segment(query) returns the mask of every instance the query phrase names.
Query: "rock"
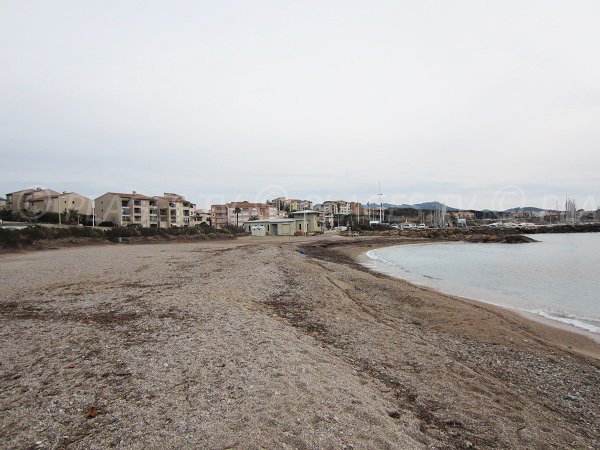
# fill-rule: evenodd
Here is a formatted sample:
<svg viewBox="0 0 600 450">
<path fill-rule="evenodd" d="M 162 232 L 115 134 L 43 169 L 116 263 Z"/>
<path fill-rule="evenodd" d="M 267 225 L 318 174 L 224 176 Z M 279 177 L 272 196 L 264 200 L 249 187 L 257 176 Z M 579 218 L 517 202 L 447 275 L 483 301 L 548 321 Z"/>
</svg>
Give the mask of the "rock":
<svg viewBox="0 0 600 450">
<path fill-rule="evenodd" d="M 86 413 L 86 417 L 89 419 L 96 417 L 97 413 L 98 412 L 96 407 L 94 406 L 92 406 L 88 408 Z"/>
</svg>

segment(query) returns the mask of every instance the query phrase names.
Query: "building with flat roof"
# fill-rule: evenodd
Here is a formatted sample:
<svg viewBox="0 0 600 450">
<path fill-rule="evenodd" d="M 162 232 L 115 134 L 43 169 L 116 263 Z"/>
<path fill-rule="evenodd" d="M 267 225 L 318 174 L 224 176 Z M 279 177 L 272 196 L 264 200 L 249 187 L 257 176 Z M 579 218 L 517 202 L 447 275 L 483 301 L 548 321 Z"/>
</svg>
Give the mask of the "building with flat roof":
<svg viewBox="0 0 600 450">
<path fill-rule="evenodd" d="M 256 236 L 291 236 L 304 234 L 321 232 L 321 227 L 318 218 L 321 214 L 317 211 L 311 210 L 305 210 L 289 213 L 293 217 L 287 218 L 282 218 L 258 220 L 250 220 L 244 223 L 245 230 Z"/>
</svg>

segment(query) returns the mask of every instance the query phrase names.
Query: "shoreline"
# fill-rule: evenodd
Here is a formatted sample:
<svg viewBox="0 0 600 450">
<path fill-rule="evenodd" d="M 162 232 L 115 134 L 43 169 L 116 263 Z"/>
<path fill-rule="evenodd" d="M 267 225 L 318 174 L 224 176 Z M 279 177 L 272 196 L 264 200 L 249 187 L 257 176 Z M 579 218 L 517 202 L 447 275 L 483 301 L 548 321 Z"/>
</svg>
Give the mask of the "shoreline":
<svg viewBox="0 0 600 450">
<path fill-rule="evenodd" d="M 482 298 L 456 294 L 452 293 L 410 280 L 378 269 L 374 267 L 370 267 L 369 262 L 378 261 L 386 262 L 378 258 L 374 258 L 368 255 L 375 248 L 362 253 L 358 258 L 359 263 L 363 265 L 368 269 L 403 281 L 411 284 L 420 288 L 424 288 L 436 293 L 449 296 L 493 306 L 508 311 L 513 312 L 527 319 L 536 321 L 545 325 L 582 335 L 600 344 L 600 334 L 575 325 L 564 322 L 558 319 L 508 305 L 497 302 L 489 301 Z M 376 248 L 390 247 L 404 245 L 425 245 L 459 243 L 459 242 L 441 242 L 419 242 L 403 244 L 394 244 L 387 246 L 383 245 Z"/>
<path fill-rule="evenodd" d="M 345 264 L 353 264 L 374 275 L 387 278 L 441 298 L 463 303 L 479 309 L 480 308 L 493 311 L 495 315 L 504 318 L 508 317 L 515 318 L 543 338 L 547 344 L 557 346 L 563 350 L 572 351 L 595 360 L 600 360 L 600 340 L 596 339 L 595 333 L 530 313 L 480 300 L 447 293 L 369 268 L 363 264 L 363 258 L 368 258 L 365 254 L 371 250 L 387 247 L 405 245 L 421 245 L 455 243 L 457 241 L 450 241 L 430 239 L 409 240 L 405 238 L 387 237 L 363 237 L 363 238 L 327 244 L 333 251 L 345 255 Z"/>
</svg>

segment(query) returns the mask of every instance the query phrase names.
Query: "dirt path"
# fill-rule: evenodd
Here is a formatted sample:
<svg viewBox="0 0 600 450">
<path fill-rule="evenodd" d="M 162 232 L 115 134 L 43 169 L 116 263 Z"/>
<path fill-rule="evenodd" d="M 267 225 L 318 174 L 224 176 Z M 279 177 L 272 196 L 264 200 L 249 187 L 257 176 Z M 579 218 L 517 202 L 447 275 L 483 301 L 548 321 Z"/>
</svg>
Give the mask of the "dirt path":
<svg viewBox="0 0 600 450">
<path fill-rule="evenodd" d="M 0 446 L 5 447 L 66 447 L 99 448 L 108 446 L 244 448 L 277 447 L 307 448 L 528 447 L 592 447 L 599 441 L 600 365 L 594 360 L 547 342 L 542 328 L 511 314 L 444 296 L 362 270 L 352 259 L 361 249 L 354 246 L 321 246 L 322 241 L 241 239 L 224 242 L 91 247 L 0 256 Z M 592 345 L 568 334 L 558 340 L 572 339 L 578 346 Z"/>
</svg>

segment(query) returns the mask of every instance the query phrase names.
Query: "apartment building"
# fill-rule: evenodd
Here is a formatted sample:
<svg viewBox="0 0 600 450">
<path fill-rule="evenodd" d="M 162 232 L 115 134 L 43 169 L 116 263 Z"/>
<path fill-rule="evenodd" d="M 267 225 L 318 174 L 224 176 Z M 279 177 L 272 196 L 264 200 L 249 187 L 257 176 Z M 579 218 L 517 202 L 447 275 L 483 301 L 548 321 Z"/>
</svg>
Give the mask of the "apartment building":
<svg viewBox="0 0 600 450">
<path fill-rule="evenodd" d="M 55 213 L 62 213 L 73 210 L 80 214 L 90 216 L 92 213 L 92 199 L 73 192 L 64 192 L 60 194 L 53 194 L 49 195 L 41 194 L 36 191 L 31 194 L 28 199 L 28 209 L 36 213 L 50 212 Z"/>
<path fill-rule="evenodd" d="M 269 201 L 268 200 L 266 204 L 274 206 L 280 211 L 295 212 L 295 211 L 306 210 L 312 209 L 313 204 L 312 201 L 307 200 L 293 199 L 288 199 L 284 197 L 279 197 Z"/>
<path fill-rule="evenodd" d="M 22 211 L 28 211 L 35 214 L 42 214 L 48 212 L 55 213 L 76 210 L 79 214 L 88 215 L 92 215 L 92 200 L 75 192 L 66 192 L 60 193 L 50 189 L 45 189 L 37 188 L 35 189 L 27 189 L 7 194 L 6 203 L 6 208 L 15 213 Z"/>
<path fill-rule="evenodd" d="M 321 210 L 327 215 L 349 215 L 351 212 L 350 202 L 347 202 L 343 200 L 339 200 L 335 201 L 325 201 L 321 206 Z"/>
<path fill-rule="evenodd" d="M 212 226 L 217 228 L 221 228 L 229 224 L 228 217 L 228 208 L 226 204 L 219 205 L 211 205 L 211 222 Z"/>
<path fill-rule="evenodd" d="M 183 227 L 193 225 L 192 218 L 195 213 L 195 204 L 192 203 L 186 200 L 184 196 L 172 193 L 164 193 L 164 196 L 157 196 L 153 197 L 158 208 L 159 214 L 159 226 L 164 228 L 173 227 Z"/>
<path fill-rule="evenodd" d="M 109 192 L 95 199 L 95 205 L 96 223 L 111 223 L 117 226 L 126 226 L 133 225 L 143 227 L 158 227 L 158 213 L 157 200 L 151 197 L 133 191 L 131 194 L 123 193 L 115 193 Z"/>
<path fill-rule="evenodd" d="M 246 221 L 253 220 L 260 220 L 275 219 L 284 217 L 284 213 L 280 211 L 273 205 L 258 203 L 253 203 L 247 201 L 233 202 L 222 205 L 211 205 L 211 222 L 214 227 L 222 227 L 228 225 L 232 225 L 243 226 Z"/>
<path fill-rule="evenodd" d="M 191 226 L 211 225 L 211 211 L 207 209 L 195 209 L 191 218 Z"/>
<path fill-rule="evenodd" d="M 358 217 L 363 215 L 364 211 L 361 203 L 357 202 L 350 202 L 343 200 L 337 200 L 335 201 L 326 201 L 321 205 L 319 209 L 323 214 L 323 220 L 327 227 L 331 227 L 335 226 L 336 218 L 338 221 L 341 217 L 348 216 L 353 216 Z"/>
<path fill-rule="evenodd" d="M 4 210 L 8 207 L 6 207 L 6 203 L 7 203 L 5 198 L 0 197 L 0 210 Z"/>
<path fill-rule="evenodd" d="M 29 200 L 32 194 L 36 192 L 40 195 L 45 195 L 49 196 L 58 194 L 59 193 L 50 189 L 45 189 L 37 188 L 35 189 L 26 189 L 6 194 L 6 202 L 7 209 L 15 213 L 22 211 L 27 210 L 29 206 Z"/>
<path fill-rule="evenodd" d="M 350 207 L 351 215 L 354 216 L 359 217 L 366 213 L 365 212 L 363 208 L 362 203 L 358 202 L 350 202 Z"/>
</svg>

